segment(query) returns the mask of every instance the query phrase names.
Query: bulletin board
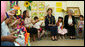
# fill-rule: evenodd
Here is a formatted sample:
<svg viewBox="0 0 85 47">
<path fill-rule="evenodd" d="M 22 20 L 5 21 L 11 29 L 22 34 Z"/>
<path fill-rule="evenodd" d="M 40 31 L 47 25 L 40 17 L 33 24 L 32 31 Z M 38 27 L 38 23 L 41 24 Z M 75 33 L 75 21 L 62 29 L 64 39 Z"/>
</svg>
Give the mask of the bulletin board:
<svg viewBox="0 0 85 47">
<path fill-rule="evenodd" d="M 40 18 L 44 17 L 45 15 L 45 10 L 46 12 L 45 7 L 45 2 L 36 2 L 38 1 L 34 2 L 34 0 L 31 5 L 31 10 L 32 8 L 31 13 L 32 20 L 35 16 L 36 16 Z"/>
</svg>

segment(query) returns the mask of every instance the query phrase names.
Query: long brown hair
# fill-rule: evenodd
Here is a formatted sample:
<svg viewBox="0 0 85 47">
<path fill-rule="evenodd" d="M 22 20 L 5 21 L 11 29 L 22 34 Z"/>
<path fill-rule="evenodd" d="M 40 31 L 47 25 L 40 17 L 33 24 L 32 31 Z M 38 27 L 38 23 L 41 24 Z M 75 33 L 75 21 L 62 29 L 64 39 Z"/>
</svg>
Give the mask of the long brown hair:
<svg viewBox="0 0 85 47">
<path fill-rule="evenodd" d="M 27 18 L 26 17 L 26 12 L 29 10 L 25 10 L 23 13 L 23 19 Z"/>
</svg>

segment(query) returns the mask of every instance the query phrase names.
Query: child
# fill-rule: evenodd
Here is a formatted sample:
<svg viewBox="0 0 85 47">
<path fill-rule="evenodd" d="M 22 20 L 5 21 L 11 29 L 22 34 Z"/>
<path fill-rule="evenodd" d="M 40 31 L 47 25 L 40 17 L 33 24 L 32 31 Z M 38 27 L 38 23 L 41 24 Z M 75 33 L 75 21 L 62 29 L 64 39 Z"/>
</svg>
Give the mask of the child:
<svg viewBox="0 0 85 47">
<path fill-rule="evenodd" d="M 39 41 L 44 34 L 45 33 L 44 29 L 43 31 L 42 28 L 39 27 L 41 26 L 43 22 L 41 21 L 39 21 L 38 17 L 34 17 L 35 23 L 33 27 L 37 29 L 38 31 L 38 39 Z M 40 36 L 41 29 L 42 31 L 41 35 Z"/>
<path fill-rule="evenodd" d="M 81 33 L 85 33 L 83 32 L 84 30 L 84 24 L 83 15 L 79 15 L 81 16 L 79 18 L 81 19 L 78 21 L 78 25 L 79 31 L 78 33 L 81 39 L 81 37 L 83 38 L 83 36 L 80 35 L 85 35 Z"/>
<path fill-rule="evenodd" d="M 58 33 L 60 37 L 61 38 L 65 38 L 65 34 L 67 33 L 67 30 L 63 28 L 63 19 L 64 18 L 60 17 L 59 16 L 57 24 L 58 28 Z"/>
<path fill-rule="evenodd" d="M 33 41 L 35 41 L 35 35 L 37 32 L 38 31 L 34 28 L 33 27 L 33 22 L 29 15 L 29 11 L 27 10 L 26 9 L 23 13 L 23 17 L 24 23 L 28 33 L 30 33 L 32 35 L 33 33 Z"/>
</svg>

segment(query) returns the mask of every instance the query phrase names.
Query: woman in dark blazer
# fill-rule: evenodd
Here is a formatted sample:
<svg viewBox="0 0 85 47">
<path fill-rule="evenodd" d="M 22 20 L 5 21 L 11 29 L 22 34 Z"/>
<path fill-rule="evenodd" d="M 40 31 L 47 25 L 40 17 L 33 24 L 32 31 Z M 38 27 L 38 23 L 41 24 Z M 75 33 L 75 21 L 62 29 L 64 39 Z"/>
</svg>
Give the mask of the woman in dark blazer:
<svg viewBox="0 0 85 47">
<path fill-rule="evenodd" d="M 70 39 L 74 39 L 75 37 L 75 18 L 72 14 L 73 12 L 74 11 L 70 10 L 68 11 L 68 15 L 65 16 L 64 23 L 64 27 L 68 30 L 68 34 L 66 35 L 70 36 Z"/>
<path fill-rule="evenodd" d="M 55 18 L 52 14 L 52 9 L 50 7 L 47 11 L 48 14 L 47 15 L 45 18 L 45 29 L 51 31 L 52 41 L 53 39 L 53 41 L 58 39 L 56 37 L 57 33 L 57 26 L 55 24 Z"/>
</svg>

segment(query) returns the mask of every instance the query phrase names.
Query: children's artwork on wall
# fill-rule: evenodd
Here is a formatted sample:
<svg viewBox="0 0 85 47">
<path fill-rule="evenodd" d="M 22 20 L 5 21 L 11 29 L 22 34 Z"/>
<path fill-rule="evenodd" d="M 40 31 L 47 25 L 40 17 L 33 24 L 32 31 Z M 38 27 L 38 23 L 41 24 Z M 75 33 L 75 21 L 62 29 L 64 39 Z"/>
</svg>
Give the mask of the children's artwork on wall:
<svg viewBox="0 0 85 47">
<path fill-rule="evenodd" d="M 11 9 L 14 5 L 18 5 L 18 1 L 10 1 L 10 7 Z"/>
<path fill-rule="evenodd" d="M 32 11 L 37 11 L 37 2 L 33 2 L 32 1 L 31 6 Z"/>
<path fill-rule="evenodd" d="M 39 2 L 39 11 L 44 11 L 45 7 L 45 2 Z"/>
<path fill-rule="evenodd" d="M 67 10 L 72 10 L 73 11 L 73 15 L 76 17 L 80 16 L 80 11 L 79 7 L 67 7 Z"/>
<path fill-rule="evenodd" d="M 44 12 L 39 12 L 39 16 L 41 17 L 44 16 Z"/>
<path fill-rule="evenodd" d="M 56 2 L 56 7 L 62 7 L 62 2 Z"/>
<path fill-rule="evenodd" d="M 31 10 L 32 8 L 31 15 L 32 19 L 36 16 L 40 17 L 39 18 L 45 15 L 45 2 L 37 2 L 33 1 L 31 4 Z"/>
<path fill-rule="evenodd" d="M 38 16 L 38 13 L 36 12 L 32 12 L 31 15 L 32 19 L 36 16 Z"/>
</svg>

